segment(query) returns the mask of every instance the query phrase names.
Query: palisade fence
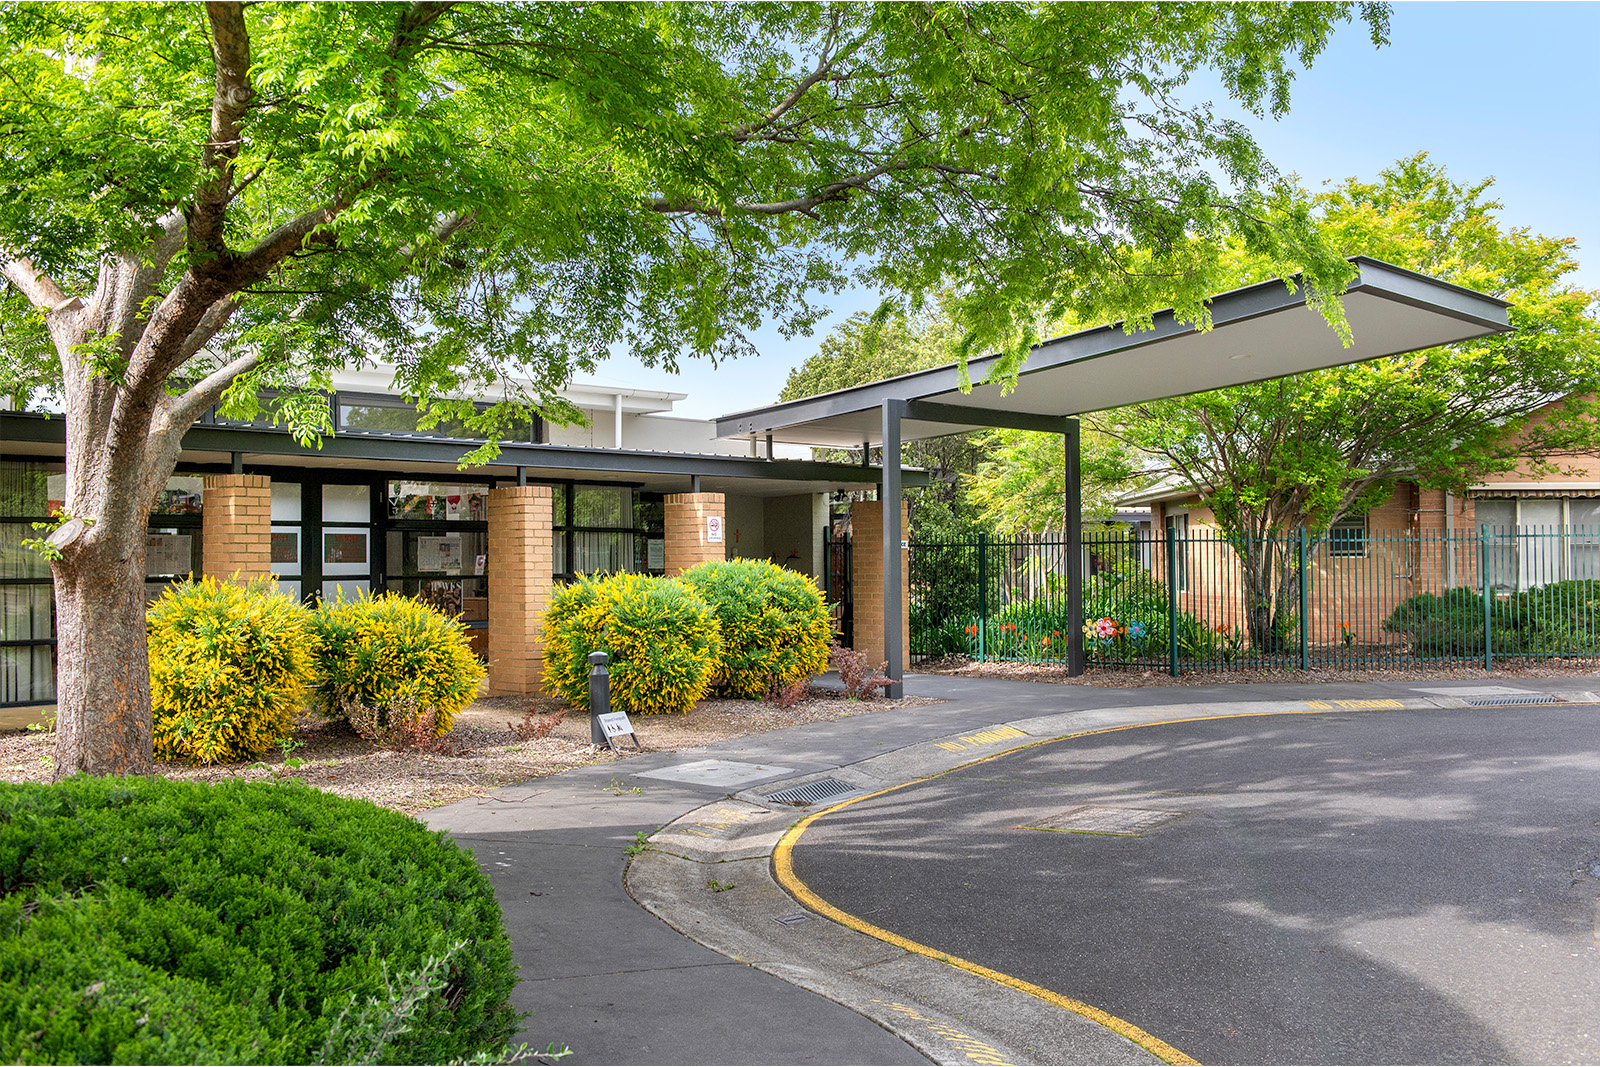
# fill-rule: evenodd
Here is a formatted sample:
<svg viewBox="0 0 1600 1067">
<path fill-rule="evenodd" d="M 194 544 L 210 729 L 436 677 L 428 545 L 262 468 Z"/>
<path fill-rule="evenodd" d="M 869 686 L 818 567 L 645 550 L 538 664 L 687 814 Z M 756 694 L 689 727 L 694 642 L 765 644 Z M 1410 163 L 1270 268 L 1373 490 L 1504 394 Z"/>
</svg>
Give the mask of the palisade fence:
<svg viewBox="0 0 1600 1067">
<path fill-rule="evenodd" d="M 1508 661 L 1552 660 L 1586 662 L 1600 661 L 1600 528 L 1523 527 L 1443 532 L 1340 532 L 1337 539 L 1321 543 L 1301 530 L 1246 544 L 1209 530 L 1150 534 L 1085 534 L 1080 545 L 1085 573 L 1082 619 L 1068 618 L 1066 599 L 1067 543 L 1050 537 L 910 542 L 910 651 L 912 664 L 955 653 L 980 660 L 1065 663 L 1073 630 L 1084 634 L 1087 667 L 1185 672 L 1251 669 L 1394 669 L 1428 663 L 1492 666 Z"/>
</svg>

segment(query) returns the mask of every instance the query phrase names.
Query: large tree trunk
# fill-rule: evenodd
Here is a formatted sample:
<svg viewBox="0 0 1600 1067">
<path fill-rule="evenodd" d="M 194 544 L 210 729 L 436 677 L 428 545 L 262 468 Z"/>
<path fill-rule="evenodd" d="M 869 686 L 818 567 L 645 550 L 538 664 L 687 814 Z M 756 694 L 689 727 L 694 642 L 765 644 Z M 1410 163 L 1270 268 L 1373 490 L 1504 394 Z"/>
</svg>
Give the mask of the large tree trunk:
<svg viewBox="0 0 1600 1067">
<path fill-rule="evenodd" d="M 1246 630 L 1251 648 L 1261 654 L 1278 654 L 1286 650 L 1289 630 L 1287 597 L 1297 571 L 1291 563 L 1287 542 L 1279 537 L 1245 537 L 1234 542 L 1241 561 L 1244 581 Z"/>
<path fill-rule="evenodd" d="M 95 774 L 148 774 L 153 770 L 149 672 L 145 625 L 145 537 L 143 528 L 132 526 L 111 537 L 113 531 L 101 530 L 87 544 L 75 545 L 53 564 L 58 632 L 58 733 L 55 772 L 57 779 L 80 772 Z"/>
</svg>

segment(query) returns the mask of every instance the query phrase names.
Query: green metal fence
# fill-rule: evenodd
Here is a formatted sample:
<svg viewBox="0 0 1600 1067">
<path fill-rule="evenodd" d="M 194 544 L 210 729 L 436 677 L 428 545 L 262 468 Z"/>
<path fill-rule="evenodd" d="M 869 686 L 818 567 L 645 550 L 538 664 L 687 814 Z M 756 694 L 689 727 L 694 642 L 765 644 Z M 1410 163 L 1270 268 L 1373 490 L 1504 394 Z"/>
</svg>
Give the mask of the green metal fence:
<svg viewBox="0 0 1600 1067">
<path fill-rule="evenodd" d="M 1086 535 L 1080 544 L 1085 576 L 1082 619 L 1067 618 L 1067 543 L 1045 538 L 910 542 L 911 662 L 957 654 L 981 660 L 1065 663 L 1071 634 L 1082 635 L 1087 665 L 1180 673 L 1271 668 L 1394 669 L 1426 663 L 1484 665 L 1511 660 L 1600 661 L 1600 527 L 1480 527 L 1463 533 L 1339 531 L 1327 542 L 1301 531 L 1253 541 L 1234 541 L 1212 531 Z"/>
</svg>

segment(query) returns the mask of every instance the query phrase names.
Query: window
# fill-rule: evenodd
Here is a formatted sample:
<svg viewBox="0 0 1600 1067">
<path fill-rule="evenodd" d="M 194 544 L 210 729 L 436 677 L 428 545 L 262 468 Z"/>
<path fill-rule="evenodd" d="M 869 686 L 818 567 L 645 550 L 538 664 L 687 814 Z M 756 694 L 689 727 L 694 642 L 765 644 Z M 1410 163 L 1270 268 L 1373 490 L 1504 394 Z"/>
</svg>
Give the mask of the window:
<svg viewBox="0 0 1600 1067">
<path fill-rule="evenodd" d="M 486 521 L 487 486 L 482 484 L 467 484 L 409 481 L 390 481 L 389 486 L 388 515 L 392 519 L 457 522 L 463 521 L 476 522 Z"/>
<path fill-rule="evenodd" d="M 54 657 L 55 627 L 50 565 L 42 556 L 21 544 L 24 540 L 40 536 L 31 523 L 45 520 L 60 507 L 65 493 L 64 467 L 59 463 L 0 462 L 0 705 L 48 702 L 55 699 Z"/>
<path fill-rule="evenodd" d="M 378 395 L 339 393 L 337 407 L 338 429 L 472 440 L 483 440 L 481 432 L 471 429 L 462 419 L 446 418 L 426 429 L 421 427 L 423 416 L 413 404 L 401 397 Z M 510 441 L 535 441 L 538 423 L 532 418 L 522 417 L 513 424 L 503 439 Z M 484 410 L 490 405 L 477 405 L 478 410 Z"/>
<path fill-rule="evenodd" d="M 385 586 L 389 591 L 416 598 L 451 616 L 459 616 L 474 633 L 474 647 L 480 651 L 488 622 L 487 577 L 487 484 L 413 480 L 391 480 L 388 484 L 388 524 L 385 535 Z"/>
<path fill-rule="evenodd" d="M 1533 497 L 1515 498 L 1480 497 L 1475 500 L 1476 518 L 1483 535 L 1483 551 L 1486 581 L 1498 592 L 1511 593 L 1572 579 L 1600 579 L 1600 497 L 1546 498 Z"/>
<path fill-rule="evenodd" d="M 631 486 L 570 484 L 554 486 L 555 519 L 554 572 L 563 578 L 584 574 L 648 571 L 651 561 L 649 541 L 660 538 L 660 526 L 652 526 L 654 510 L 645 506 L 644 496 Z M 652 502 L 662 499 L 654 495 Z"/>
<path fill-rule="evenodd" d="M 1188 578 L 1189 564 L 1188 557 L 1189 515 L 1184 513 L 1176 515 L 1169 515 L 1166 520 L 1167 530 L 1175 536 L 1175 572 L 1176 580 L 1174 584 L 1177 591 L 1186 591 L 1188 587 Z"/>
<path fill-rule="evenodd" d="M 1337 521 L 1329 530 L 1328 545 L 1329 555 L 1333 557 L 1365 557 L 1367 553 L 1367 519 L 1365 515 L 1345 517 Z"/>
</svg>

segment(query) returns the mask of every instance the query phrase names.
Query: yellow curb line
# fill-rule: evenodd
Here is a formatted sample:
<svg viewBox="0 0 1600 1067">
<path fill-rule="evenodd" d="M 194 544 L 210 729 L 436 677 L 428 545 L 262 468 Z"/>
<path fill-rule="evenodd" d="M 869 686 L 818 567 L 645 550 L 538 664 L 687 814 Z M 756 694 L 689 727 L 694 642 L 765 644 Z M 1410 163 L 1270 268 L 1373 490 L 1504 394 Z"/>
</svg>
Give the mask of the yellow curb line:
<svg viewBox="0 0 1600 1067">
<path fill-rule="evenodd" d="M 1173 1046 L 1119 1018 L 1087 1004 L 992 969 L 917 943 L 841 910 L 818 896 L 794 873 L 791 855 L 794 845 L 814 821 L 856 803 L 1027 749 L 1065 740 L 1151 726 L 1250 717 L 1402 710 L 1393 708 L 1305 708 L 1212 715 L 1122 725 L 1047 738 L 973 760 L 946 771 L 850 799 L 804 817 L 787 832 L 773 851 L 774 874 L 780 886 L 811 910 L 866 935 L 1027 994 L 1084 1017 L 1115 1032 L 1171 1064 L 1199 1066 L 1199 1062 Z"/>
</svg>

